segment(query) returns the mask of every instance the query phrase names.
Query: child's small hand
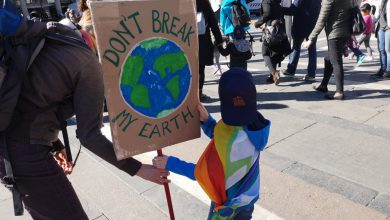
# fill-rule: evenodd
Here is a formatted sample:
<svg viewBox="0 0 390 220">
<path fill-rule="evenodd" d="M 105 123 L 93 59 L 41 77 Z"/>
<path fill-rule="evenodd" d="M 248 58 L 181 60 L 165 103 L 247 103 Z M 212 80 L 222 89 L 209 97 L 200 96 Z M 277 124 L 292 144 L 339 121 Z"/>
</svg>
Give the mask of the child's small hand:
<svg viewBox="0 0 390 220">
<path fill-rule="evenodd" d="M 209 114 L 207 110 L 202 103 L 199 103 L 198 106 L 198 110 L 200 114 L 200 121 L 205 122 L 207 122 L 209 117 Z"/>
<path fill-rule="evenodd" d="M 168 156 L 164 156 L 166 155 L 162 156 L 157 156 L 153 159 L 152 163 L 153 161 L 153 166 L 159 169 L 165 169 L 166 167 L 167 162 L 168 158 Z"/>
</svg>

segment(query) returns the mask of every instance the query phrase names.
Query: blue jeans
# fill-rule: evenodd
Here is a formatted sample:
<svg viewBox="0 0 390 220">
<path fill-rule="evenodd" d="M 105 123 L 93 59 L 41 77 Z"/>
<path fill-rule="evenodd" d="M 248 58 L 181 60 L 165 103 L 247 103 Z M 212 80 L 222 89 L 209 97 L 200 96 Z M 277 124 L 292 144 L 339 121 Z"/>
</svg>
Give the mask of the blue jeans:
<svg viewBox="0 0 390 220">
<path fill-rule="evenodd" d="M 383 71 L 390 72 L 390 30 L 379 29 L 378 34 L 378 46 L 380 53 L 380 57 L 382 69 Z"/>
<path fill-rule="evenodd" d="M 295 74 L 300 56 L 301 46 L 304 40 L 304 38 L 297 38 L 293 39 L 293 45 L 292 52 L 289 57 L 289 63 L 287 68 L 287 72 L 291 74 Z M 308 50 L 309 60 L 309 61 L 307 69 L 308 73 L 307 75 L 311 77 L 315 77 L 317 65 L 317 56 L 316 45 L 316 41 L 315 41 Z"/>
<path fill-rule="evenodd" d="M 248 220 L 252 219 L 252 214 L 254 210 L 254 205 L 251 206 L 245 209 L 241 210 L 234 216 L 233 220 Z M 213 212 L 215 204 L 212 201 L 210 208 L 209 214 L 207 220 L 211 220 L 212 216 L 213 216 Z"/>
</svg>

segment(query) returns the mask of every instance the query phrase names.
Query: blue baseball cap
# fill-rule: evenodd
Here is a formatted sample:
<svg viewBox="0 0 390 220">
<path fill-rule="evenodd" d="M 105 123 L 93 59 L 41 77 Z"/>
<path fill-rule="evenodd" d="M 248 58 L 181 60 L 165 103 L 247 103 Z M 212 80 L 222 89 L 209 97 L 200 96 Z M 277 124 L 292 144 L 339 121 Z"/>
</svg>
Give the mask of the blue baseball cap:
<svg viewBox="0 0 390 220">
<path fill-rule="evenodd" d="M 256 89 L 251 73 L 241 68 L 233 68 L 228 71 L 222 74 L 219 84 L 219 94 L 221 105 L 221 113 L 223 122 L 228 125 L 235 126 L 241 126 L 248 125 L 258 120 L 257 113 L 257 93 Z"/>
</svg>

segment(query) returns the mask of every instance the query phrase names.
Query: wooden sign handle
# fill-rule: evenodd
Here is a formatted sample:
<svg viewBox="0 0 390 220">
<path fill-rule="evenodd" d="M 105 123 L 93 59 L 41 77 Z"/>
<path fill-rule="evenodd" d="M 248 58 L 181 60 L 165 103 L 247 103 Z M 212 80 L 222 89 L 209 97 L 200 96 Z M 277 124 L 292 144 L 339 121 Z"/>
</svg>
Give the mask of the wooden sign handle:
<svg viewBox="0 0 390 220">
<path fill-rule="evenodd" d="M 168 183 L 164 183 L 164 187 L 167 200 L 169 212 L 170 218 L 171 220 L 175 220 L 173 207 L 171 197 L 170 191 Z M 160 149 L 158 150 L 157 151 L 158 156 L 163 156 L 162 150 Z"/>
</svg>

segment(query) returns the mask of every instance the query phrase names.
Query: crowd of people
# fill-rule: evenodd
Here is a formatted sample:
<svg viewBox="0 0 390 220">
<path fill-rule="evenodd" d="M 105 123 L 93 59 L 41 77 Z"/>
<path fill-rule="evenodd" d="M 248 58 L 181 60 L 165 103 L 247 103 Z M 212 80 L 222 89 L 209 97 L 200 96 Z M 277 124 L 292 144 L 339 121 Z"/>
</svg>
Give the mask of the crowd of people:
<svg viewBox="0 0 390 220">
<path fill-rule="evenodd" d="M 336 80 L 336 92 L 332 95 L 326 94 L 325 98 L 344 100 L 344 88 L 343 83 L 344 79 L 343 56 L 352 59 L 356 59 L 356 67 L 364 62 L 373 60 L 373 50 L 370 44 L 371 35 L 376 35 L 378 42 L 379 58 L 381 66 L 376 73 L 370 76 L 377 79 L 390 78 L 387 64 L 388 60 L 387 55 L 388 49 L 386 45 L 390 44 L 386 35 L 388 28 L 387 14 L 388 12 L 387 1 L 376 0 L 350 1 L 327 1 L 315 0 L 311 1 L 303 0 L 292 0 L 290 7 L 284 7 L 282 0 L 263 0 L 261 4 L 260 17 L 253 25 L 262 33 L 263 42 L 261 50 L 265 65 L 269 71 L 269 76 L 265 82 L 279 84 L 280 80 L 280 73 L 277 69 L 282 61 L 288 56 L 288 66 L 281 74 L 288 77 L 294 77 L 298 66 L 302 44 L 308 49 L 308 64 L 306 73 L 303 80 L 310 83 L 314 83 L 317 72 L 317 38 L 324 28 L 328 46 L 328 53 L 325 57 L 324 76 L 320 84 L 313 88 L 318 91 L 328 93 L 328 83 L 333 73 Z M 216 18 L 218 18 L 222 35 L 226 37 L 229 50 L 235 45 L 234 30 L 240 28 L 240 33 L 248 31 L 251 26 L 242 27 L 233 21 L 232 9 L 235 1 L 227 0 L 222 1 L 216 0 L 221 3 Z M 287 35 L 286 30 L 291 29 L 292 41 L 281 43 L 276 49 L 271 47 L 267 42 L 267 32 L 285 28 L 281 32 Z M 356 7 L 360 9 L 365 25 L 365 30 L 357 35 L 353 35 L 352 30 L 353 23 L 351 17 Z M 250 59 L 249 53 L 239 54 L 241 62 L 235 62 L 231 53 L 230 62 L 230 67 L 238 66 L 247 69 L 246 61 Z M 281 27 L 279 23 L 285 24 L 284 16 L 293 16 L 292 28 Z M 219 41 L 216 41 L 220 53 L 224 56 L 228 55 Z M 366 46 L 367 56 L 359 49 L 362 44 Z M 202 93 L 201 100 L 206 102 L 208 97 Z M 249 11 L 245 1 L 241 0 L 240 3 Z M 209 47 L 200 42 L 200 48 Z M 215 27 L 213 33 L 217 31 Z"/>
<path fill-rule="evenodd" d="M 21 200 L 34 219 L 89 219 L 66 175 L 72 173 L 73 163 L 68 160 L 67 149 L 58 138 L 59 131 L 63 129 L 63 119 L 77 115 L 77 136 L 82 144 L 88 147 L 91 151 L 130 175 L 135 175 L 159 184 L 167 183 L 168 170 L 198 181 L 212 201 L 208 219 L 251 219 L 254 206 L 260 195 L 260 170 L 259 161 L 260 153 L 267 144 L 271 123 L 257 110 L 256 87 L 251 73 L 247 71 L 247 63 L 252 55 L 252 37 L 248 31 L 251 27 L 250 13 L 246 0 L 224 0 L 211 3 L 207 0 L 196 0 L 199 46 L 199 101 L 206 101 L 208 97 L 203 90 L 206 66 L 213 65 L 215 54 L 230 55 L 230 70 L 222 74 L 218 88 L 222 121 L 216 122 L 200 102 L 198 106 L 202 129 L 212 139 L 197 164 L 186 163 L 175 157 L 162 156 L 154 158 L 153 165 L 144 164 L 132 158 L 117 161 L 114 154 L 113 144 L 100 132 L 104 98 L 102 70 L 97 58 L 96 43 L 88 0 L 80 0 L 79 5 L 80 14 L 69 9 L 66 18 L 59 23 L 48 26 L 43 22 L 27 20 L 20 15 L 11 0 L 0 0 L 0 31 L 1 35 L 0 60 L 0 162 L 1 182 L 13 191 L 16 210 Z M 344 100 L 344 81 L 343 58 L 350 47 L 359 65 L 365 58 L 372 59 L 370 40 L 372 32 L 377 35 L 381 66 L 378 72 L 372 76 L 378 79 L 390 77 L 390 22 L 386 19 L 390 11 L 390 4 L 385 0 L 373 11 L 372 3 L 341 0 L 294 0 L 290 7 L 282 7 L 281 0 L 263 0 L 261 4 L 261 14 L 254 26 L 262 31 L 262 55 L 269 72 L 268 83 L 280 83 L 280 75 L 277 69 L 282 60 L 289 56 L 289 63 L 283 74 L 287 76 L 295 76 L 303 42 L 309 53 L 309 62 L 304 81 L 315 82 L 317 63 L 316 41 L 324 28 L 329 51 L 325 57 L 324 75 L 321 84 L 313 88 L 318 91 L 327 93 L 330 78 L 333 73 L 336 80 L 336 92 L 326 98 Z M 354 4 L 361 8 L 365 28 L 359 36 L 352 36 Z M 42 50 L 41 40 L 34 43 L 34 51 L 20 49 L 24 43 L 19 39 L 40 39 L 44 34 L 49 39 Z M 71 42 L 63 39 L 61 44 L 50 38 L 51 28 L 73 37 Z M 286 34 L 284 20 L 285 15 L 293 16 L 292 31 L 292 46 Z M 367 50 L 367 57 L 358 48 L 363 42 Z M 29 76 L 24 78 L 28 69 Z"/>
</svg>

